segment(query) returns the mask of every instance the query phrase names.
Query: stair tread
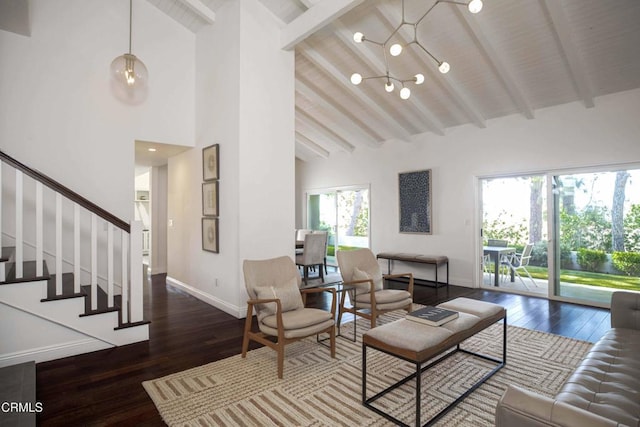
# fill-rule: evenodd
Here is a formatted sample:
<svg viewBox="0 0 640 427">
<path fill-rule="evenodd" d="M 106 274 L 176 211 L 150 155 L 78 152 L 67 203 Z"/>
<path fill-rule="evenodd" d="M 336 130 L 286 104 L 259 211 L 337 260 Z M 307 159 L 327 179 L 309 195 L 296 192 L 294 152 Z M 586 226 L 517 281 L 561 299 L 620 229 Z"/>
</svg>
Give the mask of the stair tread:
<svg viewBox="0 0 640 427">
<path fill-rule="evenodd" d="M 122 304 L 122 295 L 114 295 L 114 307 L 108 307 L 108 294 L 101 288 L 99 286 L 97 290 L 98 300 L 97 310 L 91 310 L 89 296 L 91 292 L 91 286 L 87 285 L 81 287 L 82 291 L 86 293 L 87 297 L 85 299 L 85 313 L 80 315 L 82 317 L 111 312 L 118 312 L 118 326 L 113 329 L 118 330 L 152 323 L 148 320 L 144 320 L 136 322 L 130 322 L 122 323 L 122 312 L 121 308 Z"/>
<path fill-rule="evenodd" d="M 126 329 L 127 328 L 139 326 L 149 324 L 152 322 L 148 320 L 143 320 L 136 322 L 121 323 L 120 322 L 118 327 L 114 328 L 114 330 Z"/>
<path fill-rule="evenodd" d="M 83 297 L 86 295 L 81 289 L 79 293 L 76 293 L 74 289 L 74 273 L 62 273 L 62 294 L 56 296 L 56 281 L 57 275 L 51 275 L 47 283 L 47 298 L 40 300 L 43 302 L 47 301 L 51 301 L 81 297 Z"/>
<path fill-rule="evenodd" d="M 5 262 L 9 261 L 15 250 L 15 247 L 11 246 L 6 246 L 8 247 L 2 247 L 1 251 L 0 252 L 0 262 Z"/>
<path fill-rule="evenodd" d="M 36 269 L 37 263 L 36 261 L 24 261 L 23 264 L 23 274 L 21 278 L 16 278 L 16 262 L 6 264 L 8 273 L 7 273 L 5 281 L 1 282 L 6 284 L 13 283 L 18 283 L 39 280 L 47 280 L 50 278 L 50 274 L 48 270 L 46 262 L 43 261 L 43 271 L 42 275 L 37 275 Z"/>
<path fill-rule="evenodd" d="M 120 306 L 116 303 L 116 299 L 114 296 L 114 307 L 108 307 L 108 298 L 107 294 L 103 289 L 98 286 L 97 289 L 97 309 L 92 311 L 91 306 L 91 301 L 89 297 L 91 294 L 91 286 L 85 285 L 80 288 L 87 296 L 85 299 L 85 313 L 80 316 L 85 316 L 104 313 L 111 312 L 120 311 Z"/>
</svg>

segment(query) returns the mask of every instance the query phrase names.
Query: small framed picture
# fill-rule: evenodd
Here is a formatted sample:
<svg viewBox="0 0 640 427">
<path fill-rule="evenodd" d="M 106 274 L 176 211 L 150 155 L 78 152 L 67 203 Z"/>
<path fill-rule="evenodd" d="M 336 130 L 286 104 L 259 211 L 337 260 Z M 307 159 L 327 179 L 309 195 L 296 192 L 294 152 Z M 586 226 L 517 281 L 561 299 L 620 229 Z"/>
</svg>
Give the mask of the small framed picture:
<svg viewBox="0 0 640 427">
<path fill-rule="evenodd" d="M 203 148 L 203 180 L 206 181 L 216 180 L 219 179 L 219 144 L 215 144 L 208 147 Z"/>
<path fill-rule="evenodd" d="M 219 215 L 218 210 L 218 201 L 219 203 L 218 189 L 219 187 L 217 179 L 216 181 L 206 182 L 202 184 L 202 216 L 212 216 L 216 217 Z"/>
<path fill-rule="evenodd" d="M 219 253 L 218 242 L 218 218 L 202 218 L 202 250 L 215 253 Z"/>
</svg>

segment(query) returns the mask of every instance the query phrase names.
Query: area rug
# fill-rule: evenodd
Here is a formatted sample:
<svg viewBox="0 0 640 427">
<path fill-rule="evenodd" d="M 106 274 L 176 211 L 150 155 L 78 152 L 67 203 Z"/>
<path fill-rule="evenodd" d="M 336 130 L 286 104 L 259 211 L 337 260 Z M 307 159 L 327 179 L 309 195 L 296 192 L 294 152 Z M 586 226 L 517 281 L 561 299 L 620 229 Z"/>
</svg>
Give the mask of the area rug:
<svg viewBox="0 0 640 427">
<path fill-rule="evenodd" d="M 361 335 L 370 327 L 367 320 L 357 319 L 357 342 L 337 337 L 335 359 L 330 358 L 329 349 L 316 342 L 315 337 L 287 345 L 283 380 L 277 379 L 276 352 L 265 347 L 249 352 L 244 360 L 240 355 L 142 383 L 166 423 L 171 426 L 388 426 L 391 422 L 361 405 Z M 507 365 L 436 423 L 441 426 L 494 426 L 495 405 L 509 383 L 549 396 L 555 394 L 592 345 L 590 343 L 508 325 Z M 461 394 L 495 365 L 460 352 L 424 373 L 422 377 L 422 419 L 426 420 Z M 367 369 L 368 397 L 415 371 L 413 365 L 369 348 L 367 355 Z M 414 380 L 375 402 L 377 406 L 410 425 L 414 424 L 415 407 Z M 463 348 L 497 357 L 502 355 L 502 326 L 500 322 L 464 342 Z M 393 312 L 378 319 L 381 324 L 401 318 L 405 312 Z M 353 323 L 342 326 L 342 335 L 353 337 Z"/>
</svg>

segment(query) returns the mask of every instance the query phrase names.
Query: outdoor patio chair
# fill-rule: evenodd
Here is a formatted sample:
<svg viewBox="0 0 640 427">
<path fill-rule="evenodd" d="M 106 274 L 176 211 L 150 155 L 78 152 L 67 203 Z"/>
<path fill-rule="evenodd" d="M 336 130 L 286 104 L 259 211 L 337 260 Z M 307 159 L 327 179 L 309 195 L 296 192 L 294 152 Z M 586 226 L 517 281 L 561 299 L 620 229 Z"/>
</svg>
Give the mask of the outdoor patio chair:
<svg viewBox="0 0 640 427">
<path fill-rule="evenodd" d="M 346 311 L 370 320 L 371 328 L 376 328 L 376 318 L 386 312 L 401 309 L 411 312 L 413 308 L 413 291 L 414 281 L 412 273 L 382 275 L 378 262 L 372 251 L 367 248 L 337 252 L 337 259 L 340 272 L 345 285 L 360 285 L 354 290 L 348 292 L 352 307 L 344 307 L 344 298 L 339 312 L 338 322 L 340 325 L 342 314 Z M 384 279 L 404 277 L 408 278 L 407 290 L 384 288 Z"/>
<path fill-rule="evenodd" d="M 491 277 L 492 277 L 492 273 L 490 268 L 492 264 L 491 256 L 490 254 L 487 254 L 483 255 L 482 260 L 483 275 L 484 277 L 484 273 L 488 274 L 489 282 L 490 283 L 492 282 Z"/>
<path fill-rule="evenodd" d="M 501 247 L 505 247 L 508 246 L 508 240 L 500 239 L 488 239 L 487 244 L 489 246 Z"/>
<path fill-rule="evenodd" d="M 525 288 L 529 290 L 529 288 L 524 281 L 519 272 L 519 270 L 523 270 L 536 288 L 538 286 L 526 268 L 529 264 L 533 247 L 533 243 L 528 243 L 520 254 L 516 253 L 510 257 L 506 257 L 505 263 L 508 267 L 511 270 L 517 275 L 520 280 Z"/>
<path fill-rule="evenodd" d="M 249 297 L 247 304 L 247 316 L 245 322 L 242 350 L 242 358 L 246 357 L 250 339 L 269 347 L 277 352 L 278 379 L 283 377 L 285 345 L 303 338 L 324 333 L 329 334 L 329 344 L 331 357 L 335 359 L 335 322 L 336 294 L 335 289 L 323 288 L 300 289 L 301 277 L 293 261 L 289 256 L 263 260 L 245 260 L 243 264 L 246 291 Z M 305 295 L 320 292 L 331 292 L 332 298 L 330 311 L 313 308 L 305 308 Z M 256 314 L 259 331 L 252 331 L 254 309 Z"/>
</svg>

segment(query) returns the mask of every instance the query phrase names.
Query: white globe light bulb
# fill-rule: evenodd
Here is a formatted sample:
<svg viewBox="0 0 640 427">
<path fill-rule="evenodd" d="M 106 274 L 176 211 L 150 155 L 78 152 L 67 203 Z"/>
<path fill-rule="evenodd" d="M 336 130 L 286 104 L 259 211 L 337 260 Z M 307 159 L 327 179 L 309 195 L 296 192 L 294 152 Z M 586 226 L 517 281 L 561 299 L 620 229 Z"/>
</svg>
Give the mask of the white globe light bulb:
<svg viewBox="0 0 640 427">
<path fill-rule="evenodd" d="M 419 73 L 414 76 L 415 77 L 415 81 L 418 85 L 423 83 L 425 79 L 423 75 Z"/>
<path fill-rule="evenodd" d="M 385 83 L 385 88 L 386 92 L 392 92 L 394 89 L 394 84 L 390 81 L 389 81 Z"/>
<path fill-rule="evenodd" d="M 351 76 L 350 80 L 352 84 L 357 85 L 361 83 L 362 81 L 362 77 L 359 73 L 355 73 Z"/>
<path fill-rule="evenodd" d="M 355 32 L 357 33 L 354 33 L 353 38 L 356 43 L 362 43 L 364 39 L 364 37 L 363 33 L 359 32 Z"/>
<path fill-rule="evenodd" d="M 475 14 L 480 12 L 483 8 L 483 4 L 482 0 L 471 0 L 468 5 L 468 9 L 471 13 Z"/>
<path fill-rule="evenodd" d="M 400 95 L 401 99 L 406 100 L 409 98 L 411 93 L 409 88 L 405 87 L 403 87 L 400 91 Z"/>
<path fill-rule="evenodd" d="M 446 74 L 450 69 L 450 65 L 446 62 L 442 62 L 439 66 L 438 68 L 439 70 L 442 74 Z"/>
<path fill-rule="evenodd" d="M 401 45 L 396 43 L 397 44 L 393 44 L 390 48 L 389 51 L 392 56 L 396 56 L 400 55 L 403 49 Z"/>
</svg>

